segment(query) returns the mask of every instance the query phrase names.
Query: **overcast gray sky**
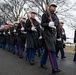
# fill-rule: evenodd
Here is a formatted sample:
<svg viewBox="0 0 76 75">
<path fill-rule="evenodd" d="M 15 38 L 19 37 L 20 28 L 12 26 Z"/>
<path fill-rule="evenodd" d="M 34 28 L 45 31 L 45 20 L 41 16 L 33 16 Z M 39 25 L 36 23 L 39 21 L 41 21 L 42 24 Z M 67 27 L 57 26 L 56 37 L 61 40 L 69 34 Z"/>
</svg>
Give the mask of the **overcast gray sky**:
<svg viewBox="0 0 76 75">
<path fill-rule="evenodd" d="M 67 37 L 72 38 L 74 38 L 74 30 L 69 27 L 65 24 L 64 23 L 64 27 L 66 32 Z M 68 0 L 72 3 L 75 3 L 76 1 L 76 0 Z M 72 14 L 76 15 L 76 12 L 71 11 L 72 13 Z M 73 39 L 72 39 L 67 40 L 73 42 Z"/>
</svg>

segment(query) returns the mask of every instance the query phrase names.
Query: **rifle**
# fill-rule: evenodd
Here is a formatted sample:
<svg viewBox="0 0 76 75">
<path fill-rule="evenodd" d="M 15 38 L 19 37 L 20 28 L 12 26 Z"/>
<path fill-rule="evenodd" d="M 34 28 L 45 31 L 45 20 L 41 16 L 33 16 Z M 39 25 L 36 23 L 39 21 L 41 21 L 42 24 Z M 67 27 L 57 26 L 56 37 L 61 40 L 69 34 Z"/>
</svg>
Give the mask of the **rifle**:
<svg viewBox="0 0 76 75">
<path fill-rule="evenodd" d="M 48 5 L 45 1 L 44 3 L 46 7 L 46 10 L 49 16 L 50 21 L 52 21 L 52 18 L 49 10 Z"/>
<path fill-rule="evenodd" d="M 26 12 L 27 16 L 31 23 L 31 26 L 34 27 L 35 27 L 31 19 L 31 17 L 30 17 L 26 9 L 23 10 L 26 10 Z"/>
<path fill-rule="evenodd" d="M 22 29 L 24 27 L 22 23 L 23 22 L 19 20 L 21 20 L 19 16 L 18 19 L 20 22 Z"/>
<path fill-rule="evenodd" d="M 48 3 L 44 1 L 45 7 L 46 5 L 46 10 L 49 16 L 50 22 L 53 21 L 51 16 L 51 12 L 50 14 Z M 53 34 L 57 33 L 56 32 L 56 27 L 54 26 L 53 25 L 52 30 Z"/>
</svg>

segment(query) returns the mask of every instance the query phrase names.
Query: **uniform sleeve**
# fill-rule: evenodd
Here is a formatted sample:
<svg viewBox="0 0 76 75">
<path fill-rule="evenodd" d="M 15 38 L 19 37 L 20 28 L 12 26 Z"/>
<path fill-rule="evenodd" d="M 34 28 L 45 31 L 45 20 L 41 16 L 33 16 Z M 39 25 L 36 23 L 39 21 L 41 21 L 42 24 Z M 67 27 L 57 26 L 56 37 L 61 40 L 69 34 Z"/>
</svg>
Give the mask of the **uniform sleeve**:
<svg viewBox="0 0 76 75">
<path fill-rule="evenodd" d="M 42 16 L 42 22 L 41 23 L 42 27 L 47 28 L 49 27 L 48 24 L 49 23 L 47 14 L 45 12 Z"/>
<path fill-rule="evenodd" d="M 60 29 L 60 25 L 59 20 L 56 14 L 55 13 L 53 18 L 52 16 L 52 18 L 55 24 L 57 32 L 57 38 L 61 38 Z"/>
<path fill-rule="evenodd" d="M 40 25 L 38 21 L 36 21 L 37 24 L 38 36 L 42 36 Z"/>
<path fill-rule="evenodd" d="M 58 25 L 56 26 L 57 32 L 57 38 L 60 38 L 61 37 L 60 32 L 60 25 Z"/>
<path fill-rule="evenodd" d="M 63 37 L 66 42 L 66 36 L 65 29 L 63 29 L 64 33 L 64 36 Z"/>
<path fill-rule="evenodd" d="M 29 32 L 33 31 L 31 29 L 31 23 L 29 19 L 27 19 L 25 26 L 25 31 Z"/>
<path fill-rule="evenodd" d="M 22 25 L 18 24 L 17 29 L 16 29 L 18 33 L 21 33 L 21 26 Z"/>
</svg>

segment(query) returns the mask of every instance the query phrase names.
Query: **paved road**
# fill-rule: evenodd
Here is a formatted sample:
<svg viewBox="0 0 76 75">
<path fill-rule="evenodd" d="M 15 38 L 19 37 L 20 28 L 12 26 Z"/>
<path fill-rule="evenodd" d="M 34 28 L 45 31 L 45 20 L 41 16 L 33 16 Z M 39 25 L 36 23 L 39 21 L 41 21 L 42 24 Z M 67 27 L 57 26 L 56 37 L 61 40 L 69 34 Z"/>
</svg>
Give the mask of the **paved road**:
<svg viewBox="0 0 76 75">
<path fill-rule="evenodd" d="M 24 59 L 26 58 L 20 59 L 17 55 L 13 55 L 12 53 L 5 50 L 0 49 L 0 75 L 52 75 L 51 70 L 51 66 L 48 59 L 47 64 L 48 68 L 49 69 L 45 70 L 41 68 L 40 67 L 40 63 L 39 65 L 40 59 L 40 58 L 36 56 L 35 61 L 36 64 L 33 66 L 29 65 L 29 63 Z M 59 57 L 58 60 L 59 66 L 62 70 L 62 72 L 58 74 L 55 75 L 75 75 L 76 73 L 76 62 L 74 62 L 72 61 L 73 57 L 73 55 L 71 54 L 66 54 L 67 58 L 65 60 L 61 60 Z M 25 54 L 24 52 L 24 56 L 25 58 Z"/>
</svg>

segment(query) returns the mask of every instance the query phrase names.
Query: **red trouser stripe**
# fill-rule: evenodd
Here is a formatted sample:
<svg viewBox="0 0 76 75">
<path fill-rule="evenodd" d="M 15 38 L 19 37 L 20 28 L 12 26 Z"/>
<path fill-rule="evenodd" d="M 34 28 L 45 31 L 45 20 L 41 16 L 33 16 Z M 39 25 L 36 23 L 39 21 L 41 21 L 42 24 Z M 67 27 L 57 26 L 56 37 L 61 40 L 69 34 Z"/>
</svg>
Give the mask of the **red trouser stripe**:
<svg viewBox="0 0 76 75">
<path fill-rule="evenodd" d="M 49 52 L 49 58 L 51 62 L 53 70 L 54 69 L 55 69 L 54 63 L 53 59 L 52 54 L 53 53 Z"/>
</svg>

